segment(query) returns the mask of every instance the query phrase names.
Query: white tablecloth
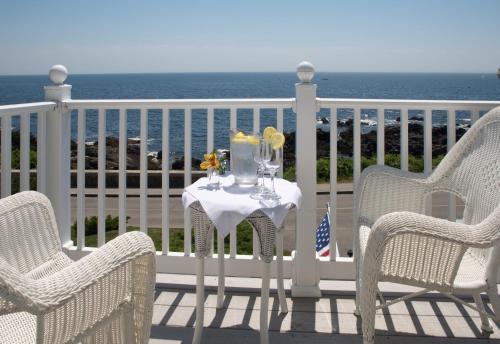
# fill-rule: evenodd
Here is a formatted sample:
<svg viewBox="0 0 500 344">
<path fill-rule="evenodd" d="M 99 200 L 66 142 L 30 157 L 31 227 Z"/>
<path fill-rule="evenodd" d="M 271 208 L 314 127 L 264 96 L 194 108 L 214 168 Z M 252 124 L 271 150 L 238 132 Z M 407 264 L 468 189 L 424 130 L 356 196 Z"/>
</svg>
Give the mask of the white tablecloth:
<svg viewBox="0 0 500 344">
<path fill-rule="evenodd" d="M 220 178 L 220 187 L 215 189 L 213 188 L 207 188 L 208 178 L 201 178 L 191 185 L 185 188 L 182 197 L 184 208 L 189 207 L 194 201 L 199 201 L 208 216 L 214 224 L 220 234 L 224 236 L 235 230 L 237 225 L 253 212 L 259 209 L 265 213 L 278 228 L 281 226 L 290 208 L 294 205 L 300 208 L 301 192 L 296 183 L 292 183 L 279 178 L 275 178 L 275 183 L 276 193 L 282 197 L 278 201 L 270 202 L 255 200 L 250 197 L 250 193 L 254 191 L 256 187 L 242 187 L 234 184 L 234 177 L 230 175 Z M 270 181 L 266 179 L 266 186 L 270 187 Z"/>
</svg>

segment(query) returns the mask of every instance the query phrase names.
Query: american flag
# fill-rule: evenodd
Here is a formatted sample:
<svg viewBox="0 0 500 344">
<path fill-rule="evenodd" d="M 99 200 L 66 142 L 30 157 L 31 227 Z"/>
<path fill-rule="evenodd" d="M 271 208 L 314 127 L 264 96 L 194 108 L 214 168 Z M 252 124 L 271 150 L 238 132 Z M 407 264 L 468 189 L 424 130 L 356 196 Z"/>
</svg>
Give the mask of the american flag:
<svg viewBox="0 0 500 344">
<path fill-rule="evenodd" d="M 328 256 L 329 254 L 330 231 L 329 211 L 325 215 L 320 225 L 316 230 L 316 251 L 319 256 Z"/>
</svg>

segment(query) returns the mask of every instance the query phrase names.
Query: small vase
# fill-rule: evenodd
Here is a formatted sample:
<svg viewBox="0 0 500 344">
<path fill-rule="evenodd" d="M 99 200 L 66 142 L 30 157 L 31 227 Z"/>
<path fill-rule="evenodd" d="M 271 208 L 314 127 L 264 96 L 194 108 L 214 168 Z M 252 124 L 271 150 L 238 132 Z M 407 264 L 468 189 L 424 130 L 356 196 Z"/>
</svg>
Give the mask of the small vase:
<svg viewBox="0 0 500 344">
<path fill-rule="evenodd" d="M 208 187 L 213 189 L 219 187 L 220 179 L 219 172 L 217 169 L 213 168 L 209 168 L 207 171 L 208 175 Z"/>
</svg>

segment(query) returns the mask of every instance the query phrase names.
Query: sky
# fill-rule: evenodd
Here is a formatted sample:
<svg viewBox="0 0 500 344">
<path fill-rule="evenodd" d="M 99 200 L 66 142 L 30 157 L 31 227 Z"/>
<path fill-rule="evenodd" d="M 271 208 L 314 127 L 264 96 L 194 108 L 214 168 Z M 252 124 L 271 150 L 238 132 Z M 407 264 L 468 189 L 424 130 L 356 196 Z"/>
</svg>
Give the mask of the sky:
<svg viewBox="0 0 500 344">
<path fill-rule="evenodd" d="M 293 72 L 300 61 L 307 60 L 313 63 L 317 71 L 332 72 L 464 72 L 493 73 L 500 67 L 500 0 L 287 0 L 222 0 L 200 1 L 190 0 L 174 1 L 48 0 L 0 0 L 0 75 L 25 74 L 46 74 L 52 64 L 64 64 L 72 74 L 95 73 L 215 72 Z"/>
</svg>

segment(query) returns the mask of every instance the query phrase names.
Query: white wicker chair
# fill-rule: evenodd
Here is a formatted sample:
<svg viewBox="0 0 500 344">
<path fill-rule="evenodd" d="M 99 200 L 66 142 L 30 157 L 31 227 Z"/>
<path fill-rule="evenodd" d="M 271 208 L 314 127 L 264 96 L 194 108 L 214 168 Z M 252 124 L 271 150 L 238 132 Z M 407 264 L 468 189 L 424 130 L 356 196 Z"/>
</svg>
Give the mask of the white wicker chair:
<svg viewBox="0 0 500 344">
<path fill-rule="evenodd" d="M 94 252 L 74 262 L 62 252 L 53 210 L 48 199 L 38 192 L 23 192 L 0 200 L 0 343 L 148 343 L 151 324 L 155 277 L 155 259 L 153 242 L 145 234 L 137 232 L 124 234 L 104 245 Z"/>
<path fill-rule="evenodd" d="M 376 309 L 390 305 L 398 301 L 385 302 L 377 287 L 379 281 L 388 281 L 425 288 L 421 291 L 402 297 L 399 302 L 434 289 L 441 292 L 458 302 L 464 302 L 452 294 L 465 293 L 473 296 L 477 306 L 466 305 L 480 312 L 483 331 L 491 331 L 488 316 L 500 321 L 500 304 L 496 284 L 500 258 L 500 106 L 479 119 L 449 152 L 429 177 L 382 166 L 374 166 L 364 170 L 355 194 L 355 215 L 354 245 L 357 274 L 356 313 L 361 314 L 364 343 L 374 343 L 374 326 Z M 435 191 L 445 191 L 453 193 L 464 201 L 465 206 L 462 224 L 424 215 L 426 198 Z M 487 292 L 496 315 L 486 314 L 480 292 Z M 381 299 L 381 305 L 376 307 L 377 292 Z"/>
</svg>

